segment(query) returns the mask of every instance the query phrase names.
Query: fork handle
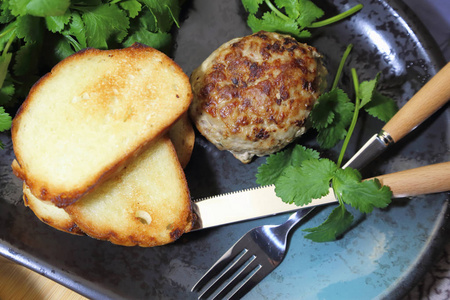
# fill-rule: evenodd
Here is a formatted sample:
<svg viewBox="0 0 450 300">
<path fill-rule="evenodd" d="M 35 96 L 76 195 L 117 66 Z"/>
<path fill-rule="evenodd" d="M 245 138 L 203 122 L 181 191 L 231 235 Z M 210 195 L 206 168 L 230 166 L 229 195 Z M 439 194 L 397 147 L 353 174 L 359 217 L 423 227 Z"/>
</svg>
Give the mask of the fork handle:
<svg viewBox="0 0 450 300">
<path fill-rule="evenodd" d="M 426 166 L 412 169 L 384 175 L 376 176 L 369 179 L 377 178 L 382 184 L 390 187 L 394 197 L 404 197 L 441 192 L 450 191 L 450 161 Z"/>
</svg>

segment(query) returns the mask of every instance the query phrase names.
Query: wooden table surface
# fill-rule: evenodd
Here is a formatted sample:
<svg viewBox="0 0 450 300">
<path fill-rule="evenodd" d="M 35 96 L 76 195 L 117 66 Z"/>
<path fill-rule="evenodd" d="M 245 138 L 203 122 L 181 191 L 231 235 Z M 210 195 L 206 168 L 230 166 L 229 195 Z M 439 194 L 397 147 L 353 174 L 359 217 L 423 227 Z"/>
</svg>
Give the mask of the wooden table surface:
<svg viewBox="0 0 450 300">
<path fill-rule="evenodd" d="M 81 300 L 86 298 L 39 274 L 0 256 L 0 299 L 3 300 L 17 299 L 30 300 L 40 300 L 44 299 L 49 300 L 58 300 L 62 299 L 67 300 Z"/>
</svg>

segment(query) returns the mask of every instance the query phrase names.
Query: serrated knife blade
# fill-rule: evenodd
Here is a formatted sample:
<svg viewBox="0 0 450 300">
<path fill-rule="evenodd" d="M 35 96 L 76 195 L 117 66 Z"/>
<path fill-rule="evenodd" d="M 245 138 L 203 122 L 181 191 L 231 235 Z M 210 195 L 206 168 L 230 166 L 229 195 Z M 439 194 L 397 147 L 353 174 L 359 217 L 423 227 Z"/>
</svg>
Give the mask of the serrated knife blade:
<svg viewBox="0 0 450 300">
<path fill-rule="evenodd" d="M 198 217 L 198 223 L 195 227 L 195 230 L 213 227 L 237 222 L 245 220 L 255 219 L 292 211 L 308 207 L 322 205 L 332 203 L 337 201 L 331 188 L 327 195 L 319 199 L 315 199 L 309 204 L 300 207 L 293 204 L 284 203 L 276 194 L 274 185 L 267 186 L 259 187 L 218 195 L 205 199 L 198 199 L 193 204 L 193 209 Z"/>
</svg>

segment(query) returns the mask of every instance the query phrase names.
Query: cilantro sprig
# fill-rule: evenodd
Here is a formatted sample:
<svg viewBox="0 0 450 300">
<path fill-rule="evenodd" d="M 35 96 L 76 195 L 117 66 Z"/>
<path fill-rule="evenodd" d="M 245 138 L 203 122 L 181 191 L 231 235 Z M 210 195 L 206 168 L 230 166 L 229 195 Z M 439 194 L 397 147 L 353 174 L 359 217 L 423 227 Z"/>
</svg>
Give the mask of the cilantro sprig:
<svg viewBox="0 0 450 300">
<path fill-rule="evenodd" d="M 351 136 L 347 128 L 353 132 L 358 116 L 360 110 L 363 109 L 372 116 L 377 118 L 386 123 L 398 110 L 396 103 L 392 99 L 381 94 L 377 90 L 380 74 L 378 73 L 374 79 L 365 81 L 359 83 L 356 72 L 353 68 L 352 75 L 356 97 L 355 103 L 351 102 L 350 97 L 343 90 L 338 87 L 338 83 L 346 60 L 354 45 L 350 44 L 345 51 L 341 61 L 330 91 L 321 95 L 318 99 L 310 115 L 312 126 L 318 133 L 317 137 L 317 141 L 320 147 L 324 149 L 330 149 L 343 139 L 347 139 L 346 144 Z"/>
<path fill-rule="evenodd" d="M 328 194 L 332 185 L 334 194 L 339 204 L 322 224 L 316 227 L 303 230 L 309 233 L 305 237 L 317 242 L 333 241 L 348 230 L 353 222 L 353 215 L 347 210 L 346 205 L 351 206 L 363 213 L 370 213 L 375 208 L 385 208 L 391 202 L 392 192 L 387 186 L 382 186 L 377 179 L 362 182 L 362 177 L 359 171 L 351 168 L 341 169 L 342 161 L 352 134 L 355 128 L 360 112 L 363 108 L 371 115 L 386 121 L 396 113 L 397 107 L 393 100 L 380 94 L 375 90 L 381 74 L 379 74 L 372 80 L 359 82 L 355 68 L 351 69 L 354 86 L 355 98 L 353 103 L 345 92 L 337 87 L 346 60 L 353 46 L 349 45 L 343 55 L 334 81 L 331 90 L 319 98 L 311 113 L 312 126 L 318 131 L 317 141 L 322 148 L 331 148 L 341 140 L 344 139 L 338 159 L 336 163 L 329 159 L 320 157 L 320 153 L 316 151 L 297 144 L 293 147 L 269 156 L 264 164 L 259 167 L 256 177 L 257 183 L 263 185 L 274 184 L 276 193 L 284 202 L 302 206 Z"/>
<path fill-rule="evenodd" d="M 0 68 L 0 105 L 11 106 L 16 102 L 25 98 L 31 86 L 43 73 L 48 72 L 54 64 L 77 51 L 89 47 L 104 49 L 121 48 L 129 46 L 137 42 L 165 51 L 169 50 L 171 42 L 171 27 L 180 25 L 178 19 L 180 12 L 182 0 L 47 0 L 43 1 L 29 0 L 2 0 L 0 4 Z"/>
<path fill-rule="evenodd" d="M 329 25 L 339 21 L 355 13 L 363 8 L 363 4 L 358 4 L 346 11 L 330 18 L 324 20 L 316 21 L 324 16 L 324 11 L 321 9 L 310 0 L 274 0 L 274 4 L 269 0 L 242 0 L 243 6 L 249 14 L 248 16 L 247 23 L 254 33 L 261 30 L 274 32 L 272 31 L 289 34 L 297 38 L 306 38 L 311 36 L 310 28 L 316 28 Z"/>
</svg>

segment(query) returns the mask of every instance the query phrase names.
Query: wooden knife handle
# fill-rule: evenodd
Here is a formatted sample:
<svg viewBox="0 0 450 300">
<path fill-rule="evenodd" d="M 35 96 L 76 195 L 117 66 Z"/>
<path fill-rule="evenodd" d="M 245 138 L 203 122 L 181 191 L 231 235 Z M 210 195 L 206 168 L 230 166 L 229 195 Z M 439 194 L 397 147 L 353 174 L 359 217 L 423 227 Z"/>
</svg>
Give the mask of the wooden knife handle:
<svg viewBox="0 0 450 300">
<path fill-rule="evenodd" d="M 446 103 L 450 98 L 450 61 L 416 93 L 392 118 L 382 129 L 390 135 L 393 139 L 395 143 L 402 138 Z"/>
<path fill-rule="evenodd" d="M 450 191 L 450 162 L 445 162 L 412 169 L 374 177 L 378 178 L 382 184 L 390 187 L 394 197 L 403 197 Z"/>
</svg>

